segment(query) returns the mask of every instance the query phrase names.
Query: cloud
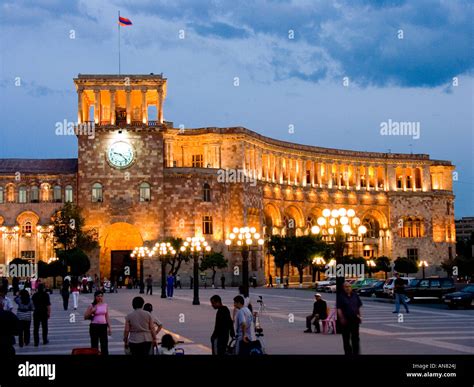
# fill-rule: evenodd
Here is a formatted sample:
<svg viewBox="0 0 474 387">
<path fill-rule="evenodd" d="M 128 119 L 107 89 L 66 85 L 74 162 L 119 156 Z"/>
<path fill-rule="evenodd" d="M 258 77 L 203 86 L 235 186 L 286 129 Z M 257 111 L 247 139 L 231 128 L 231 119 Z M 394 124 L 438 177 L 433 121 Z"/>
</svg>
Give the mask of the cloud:
<svg viewBox="0 0 474 387">
<path fill-rule="evenodd" d="M 225 23 L 216 22 L 209 25 L 203 25 L 190 23 L 190 27 L 193 28 L 200 36 L 210 36 L 217 37 L 225 39 L 240 39 L 247 38 L 249 35 L 245 29 L 237 28 Z"/>
</svg>

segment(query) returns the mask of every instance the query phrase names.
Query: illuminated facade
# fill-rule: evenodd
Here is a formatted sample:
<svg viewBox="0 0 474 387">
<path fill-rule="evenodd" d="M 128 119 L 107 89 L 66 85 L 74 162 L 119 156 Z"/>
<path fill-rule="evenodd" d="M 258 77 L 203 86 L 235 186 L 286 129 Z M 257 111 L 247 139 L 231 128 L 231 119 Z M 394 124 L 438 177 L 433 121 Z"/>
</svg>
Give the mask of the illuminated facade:
<svg viewBox="0 0 474 387">
<path fill-rule="evenodd" d="M 168 237 L 204 236 L 216 250 L 225 252 L 231 267 L 239 264 L 240 255 L 228 252 L 223 242 L 233 227 L 243 225 L 254 226 L 266 236 L 273 234 L 300 235 L 307 233 L 325 208 L 353 208 L 369 231 L 363 241 L 355 245 L 349 253 L 370 258 L 384 255 L 394 259 L 400 256 L 412 256 L 430 262 L 428 273 L 435 274 L 440 261 L 454 254 L 455 238 L 452 180 L 453 165 L 448 161 L 432 160 L 425 154 L 398 154 L 341 150 L 294 144 L 265 137 L 242 127 L 222 128 L 177 129 L 163 119 L 163 105 L 166 95 L 166 79 L 159 75 L 80 75 L 74 80 L 78 95 L 78 124 L 94 126 L 94 135 L 78 132 L 78 158 L 70 160 L 0 160 L 0 264 L 18 256 L 26 256 L 44 260 L 52 254 L 52 242 L 48 227 L 54 210 L 62 206 L 65 201 L 72 201 L 82 208 L 87 226 L 98 230 L 101 248 L 92 257 L 92 272 L 100 272 L 102 276 L 111 276 L 127 261 L 130 251 L 144 243 Z M 277 274 L 271 258 L 263 253 L 254 253 L 250 259 L 250 271 L 262 278 L 264 274 Z M 147 259 L 144 271 L 158 275 L 160 262 Z M 183 267 L 183 273 L 190 272 L 190 267 Z M 298 274 L 290 268 L 290 274 Z"/>
</svg>

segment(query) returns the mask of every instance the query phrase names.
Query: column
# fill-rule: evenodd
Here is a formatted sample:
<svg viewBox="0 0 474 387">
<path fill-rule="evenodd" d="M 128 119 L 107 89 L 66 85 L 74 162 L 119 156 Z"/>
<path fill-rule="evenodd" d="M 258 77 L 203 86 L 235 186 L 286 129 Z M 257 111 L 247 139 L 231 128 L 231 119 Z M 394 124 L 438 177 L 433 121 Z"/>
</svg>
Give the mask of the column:
<svg viewBox="0 0 474 387">
<path fill-rule="evenodd" d="M 203 167 L 206 168 L 208 167 L 209 162 L 208 153 L 208 149 L 209 149 L 207 144 L 204 144 L 203 149 Z"/>
<path fill-rule="evenodd" d="M 406 191 L 406 166 L 403 167 L 402 178 L 402 187 L 403 191 Z"/>
<path fill-rule="evenodd" d="M 387 166 L 387 180 L 388 190 L 392 191 L 396 191 L 397 189 L 397 183 L 396 170 L 395 165 L 391 164 L 390 164 L 388 165 Z"/>
<path fill-rule="evenodd" d="M 333 187 L 332 172 L 332 164 L 326 164 L 326 174 L 327 186 L 328 188 L 332 188 Z"/>
<path fill-rule="evenodd" d="M 116 120 L 115 109 L 115 90 L 111 90 L 109 91 L 110 95 L 110 123 L 111 125 L 115 125 Z"/>
<path fill-rule="evenodd" d="M 288 160 L 287 158 L 287 184 L 291 185 L 292 184 L 291 177 L 292 173 L 293 161 L 290 157 Z"/>
<path fill-rule="evenodd" d="M 341 178 L 342 166 L 341 164 L 337 164 L 336 167 L 336 173 L 337 185 L 338 189 L 341 189 L 342 180 Z"/>
<path fill-rule="evenodd" d="M 310 186 L 313 187 L 315 186 L 315 179 L 316 181 L 315 174 L 315 170 L 318 170 L 316 169 L 315 168 L 315 162 L 312 160 L 311 159 L 310 166 Z"/>
<path fill-rule="evenodd" d="M 161 86 L 160 89 L 156 92 L 158 92 L 157 112 L 158 118 L 158 123 L 162 124 L 163 122 L 163 89 Z"/>
<path fill-rule="evenodd" d="M 256 154 L 257 160 L 256 159 L 257 165 L 257 177 L 258 179 L 262 179 L 263 175 L 263 156 L 261 148 L 257 148 L 256 150 Z"/>
<path fill-rule="evenodd" d="M 368 165 L 365 166 L 366 189 L 367 191 L 370 190 L 370 176 L 369 174 L 370 170 L 370 166 Z"/>
<path fill-rule="evenodd" d="M 147 109 L 146 94 L 147 90 L 145 89 L 146 90 L 141 90 L 141 104 L 142 118 L 142 122 L 143 124 L 147 124 L 148 120 L 147 113 Z"/>
<path fill-rule="evenodd" d="M 100 90 L 94 90 L 94 120 L 95 124 L 100 124 Z"/>
<path fill-rule="evenodd" d="M 83 89 L 78 89 L 78 124 L 81 124 L 83 121 Z"/>
<path fill-rule="evenodd" d="M 131 123 L 131 90 L 125 90 L 126 96 L 126 121 L 127 125 L 130 125 Z"/>
<path fill-rule="evenodd" d="M 387 191 L 388 191 L 389 187 L 388 170 L 388 166 L 386 165 L 384 165 L 383 168 L 384 173 L 383 178 L 384 190 Z"/>
<path fill-rule="evenodd" d="M 344 177 L 346 185 L 346 189 L 349 190 L 350 188 L 350 184 L 349 169 L 349 165 L 346 165 L 344 168 Z"/>
<path fill-rule="evenodd" d="M 416 178 L 417 172 L 416 174 L 417 168 L 418 167 L 412 167 L 411 170 L 412 174 L 411 177 L 412 185 L 412 189 L 415 193 L 417 187 L 416 184 Z"/>
<path fill-rule="evenodd" d="M 423 192 L 431 191 L 432 187 L 431 188 L 430 170 L 429 166 L 425 165 L 424 165 L 421 172 L 421 183 Z"/>
<path fill-rule="evenodd" d="M 300 168 L 299 175 L 299 180 L 300 186 L 306 187 L 306 161 L 303 159 L 298 162 Z"/>
<path fill-rule="evenodd" d="M 277 182 L 279 184 L 283 184 L 283 180 L 282 167 L 283 161 L 281 155 L 279 155 L 276 164 L 276 172 Z"/>
<path fill-rule="evenodd" d="M 358 164 L 357 163 L 354 167 L 355 174 L 356 190 L 360 190 L 361 188 L 361 181 L 360 176 L 361 178 L 360 169 L 360 165 Z"/>
</svg>

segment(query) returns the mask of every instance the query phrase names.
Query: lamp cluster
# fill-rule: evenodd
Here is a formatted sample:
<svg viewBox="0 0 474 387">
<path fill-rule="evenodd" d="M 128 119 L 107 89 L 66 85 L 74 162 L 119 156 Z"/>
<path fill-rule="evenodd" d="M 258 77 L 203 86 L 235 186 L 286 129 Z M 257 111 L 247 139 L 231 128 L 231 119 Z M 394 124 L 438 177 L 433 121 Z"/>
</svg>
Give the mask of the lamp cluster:
<svg viewBox="0 0 474 387">
<path fill-rule="evenodd" d="M 188 237 L 181 247 L 180 246 L 180 251 L 185 252 L 185 251 L 189 251 L 192 253 L 196 252 L 205 251 L 210 252 L 211 248 L 208 243 L 205 239 L 204 237 Z"/>
<path fill-rule="evenodd" d="M 255 227 L 245 227 L 237 228 L 239 227 L 234 227 L 232 232 L 229 234 L 229 238 L 224 242 L 228 246 L 235 244 L 238 246 L 242 246 L 263 245 L 264 241 L 261 237 L 259 233 L 257 232 Z"/>
<path fill-rule="evenodd" d="M 311 231 L 314 234 L 319 234 L 321 231 L 324 234 L 335 235 L 338 226 L 342 226 L 341 230 L 344 234 L 355 235 L 362 235 L 367 232 L 367 228 L 363 225 L 361 225 L 361 220 L 355 216 L 355 211 L 352 209 L 347 210 L 344 208 L 339 209 L 324 209 L 321 217 L 316 220 L 318 225 L 312 226 Z"/>
</svg>

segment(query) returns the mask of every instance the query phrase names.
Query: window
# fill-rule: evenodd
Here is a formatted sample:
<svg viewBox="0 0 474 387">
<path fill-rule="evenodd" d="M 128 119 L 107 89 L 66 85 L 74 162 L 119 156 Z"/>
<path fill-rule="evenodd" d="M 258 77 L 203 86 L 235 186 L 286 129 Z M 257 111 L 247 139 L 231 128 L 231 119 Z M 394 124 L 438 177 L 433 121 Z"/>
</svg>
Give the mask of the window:
<svg viewBox="0 0 474 387">
<path fill-rule="evenodd" d="M 27 191 L 25 186 L 21 186 L 19 189 L 19 194 L 18 199 L 19 203 L 26 203 L 27 199 Z"/>
<path fill-rule="evenodd" d="M 101 184 L 99 183 L 95 183 L 92 187 L 92 202 L 103 202 L 103 189 Z"/>
<path fill-rule="evenodd" d="M 409 248 L 411 249 L 407 249 L 407 258 L 415 260 L 418 260 L 418 249 L 414 248 Z"/>
<path fill-rule="evenodd" d="M 402 185 L 402 178 L 403 180 L 402 176 L 399 176 L 397 180 L 397 188 L 399 189 L 403 188 Z"/>
<path fill-rule="evenodd" d="M 311 172 L 312 171 L 308 170 L 306 172 L 306 184 L 311 184 Z"/>
<path fill-rule="evenodd" d="M 423 236 L 423 223 L 422 219 L 409 217 L 403 219 L 403 227 L 401 231 L 401 237 L 406 238 L 418 238 Z"/>
<path fill-rule="evenodd" d="M 207 183 L 206 182 L 203 186 L 203 201 L 206 202 L 211 202 L 211 189 L 209 184 Z"/>
<path fill-rule="evenodd" d="M 53 194 L 54 202 L 58 203 L 59 202 L 63 201 L 62 200 L 61 195 L 62 197 L 61 188 L 62 187 L 58 186 L 59 185 L 55 186 L 53 190 Z"/>
<path fill-rule="evenodd" d="M 4 191 L 3 187 L 0 187 L 0 204 L 4 203 Z"/>
<path fill-rule="evenodd" d="M 149 202 L 151 199 L 151 187 L 149 183 L 144 182 L 142 183 L 141 183 L 139 188 L 140 202 Z"/>
<path fill-rule="evenodd" d="M 212 216 L 203 216 L 202 225 L 203 234 L 206 235 L 214 234 L 213 233 L 213 227 L 212 220 Z"/>
<path fill-rule="evenodd" d="M 378 223 L 375 219 L 371 218 L 366 218 L 362 223 L 367 229 L 367 233 L 366 231 L 365 237 L 370 238 L 378 238 L 379 236 L 379 227 Z"/>
<path fill-rule="evenodd" d="M 35 262 L 35 251 L 21 251 L 20 253 L 20 257 L 25 260 L 30 262 L 30 264 L 34 264 Z"/>
<path fill-rule="evenodd" d="M 32 225 L 30 221 L 26 221 L 22 226 L 21 230 L 22 234 L 31 234 L 32 232 Z"/>
<path fill-rule="evenodd" d="M 374 250 L 363 250 L 363 257 L 366 258 L 373 258 L 374 256 Z"/>
<path fill-rule="evenodd" d="M 439 287 L 437 288 L 441 287 L 440 280 L 436 279 L 438 280 L 431 280 L 431 287 Z"/>
<path fill-rule="evenodd" d="M 39 187 L 37 186 L 32 186 L 30 190 L 30 199 L 31 203 L 38 203 L 39 201 Z"/>
<path fill-rule="evenodd" d="M 199 155 L 192 155 L 192 167 L 195 168 L 202 168 L 203 166 L 203 155 L 201 154 L 197 154 Z"/>
<path fill-rule="evenodd" d="M 15 189 L 13 185 L 11 184 L 6 187 L 6 201 L 10 203 L 13 203 L 15 200 Z"/>
<path fill-rule="evenodd" d="M 417 219 L 413 222 L 414 226 L 414 236 L 417 237 L 417 238 L 422 236 L 422 233 L 421 228 L 422 230 L 421 224 L 421 220 Z"/>
<path fill-rule="evenodd" d="M 420 281 L 418 286 L 420 287 L 427 288 L 429 287 L 429 280 L 427 279 L 422 280 Z"/>
<path fill-rule="evenodd" d="M 406 187 L 407 189 L 411 189 L 412 187 L 412 180 L 411 176 L 407 176 L 406 179 Z"/>
<path fill-rule="evenodd" d="M 65 202 L 68 203 L 72 203 L 73 201 L 73 187 L 71 185 L 67 185 L 65 188 Z"/>
</svg>

